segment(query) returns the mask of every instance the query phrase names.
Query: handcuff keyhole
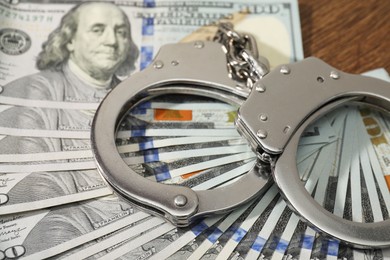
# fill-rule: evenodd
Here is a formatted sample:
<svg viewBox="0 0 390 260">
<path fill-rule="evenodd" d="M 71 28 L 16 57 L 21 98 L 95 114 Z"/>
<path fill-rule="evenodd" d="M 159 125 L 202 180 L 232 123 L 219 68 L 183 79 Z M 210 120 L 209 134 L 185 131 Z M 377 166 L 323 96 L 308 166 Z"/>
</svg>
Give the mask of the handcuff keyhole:
<svg viewBox="0 0 390 260">
<path fill-rule="evenodd" d="M 322 76 L 318 76 L 317 79 L 317 80 L 319 83 L 323 83 L 324 82 L 324 78 Z"/>
</svg>

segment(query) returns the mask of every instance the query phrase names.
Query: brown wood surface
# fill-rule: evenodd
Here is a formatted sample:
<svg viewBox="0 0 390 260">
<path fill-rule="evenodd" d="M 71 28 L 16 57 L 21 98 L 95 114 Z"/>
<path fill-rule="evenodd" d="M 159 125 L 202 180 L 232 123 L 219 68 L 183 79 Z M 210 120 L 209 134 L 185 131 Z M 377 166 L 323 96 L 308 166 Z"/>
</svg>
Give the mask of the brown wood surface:
<svg viewBox="0 0 390 260">
<path fill-rule="evenodd" d="M 383 67 L 390 73 L 390 0 L 303 0 L 299 0 L 300 13 L 304 51 L 305 57 L 314 56 L 322 59 L 334 67 L 349 73 L 359 73 L 376 68 Z"/>
</svg>

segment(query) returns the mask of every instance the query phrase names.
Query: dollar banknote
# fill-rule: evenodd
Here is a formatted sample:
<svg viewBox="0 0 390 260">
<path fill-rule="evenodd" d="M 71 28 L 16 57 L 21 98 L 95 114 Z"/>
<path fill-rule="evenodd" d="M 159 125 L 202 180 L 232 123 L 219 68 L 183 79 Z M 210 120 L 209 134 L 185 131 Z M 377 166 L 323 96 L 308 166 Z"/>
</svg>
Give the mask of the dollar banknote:
<svg viewBox="0 0 390 260">
<path fill-rule="evenodd" d="M 254 158 L 253 152 L 246 152 L 230 155 L 218 155 L 206 156 L 194 157 L 183 159 L 175 160 L 168 162 L 154 162 L 146 164 L 138 165 L 130 165 L 131 168 L 137 172 L 144 175 L 146 178 L 160 182 L 172 178 L 198 171 L 230 163 Z"/>
<path fill-rule="evenodd" d="M 56 33 L 82 1 L 20 1 L 0 1 L 0 104 L 0 143 L 0 192 L 0 212 L 11 214 L 0 217 L 0 254 L 6 257 L 85 259 L 250 259 L 255 256 L 264 259 L 357 259 L 370 258 L 385 259 L 390 254 L 384 250 L 356 250 L 333 239 L 325 238 L 299 220 L 279 197 L 275 186 L 262 198 L 243 206 L 230 214 L 203 220 L 186 229 L 177 228 L 161 219 L 140 211 L 131 204 L 115 196 L 93 199 L 111 193 L 91 160 L 89 133 L 93 116 L 99 103 L 110 90 L 132 73 L 149 65 L 161 45 L 180 41 L 211 40 L 216 30 L 215 23 L 221 20 L 231 22 L 240 33 L 249 33 L 257 39 L 260 54 L 269 58 L 271 67 L 303 58 L 297 1 L 238 1 L 234 2 L 216 1 L 114 1 L 121 11 L 109 20 L 125 16 L 131 26 L 117 31 L 117 39 L 126 38 L 130 43 L 129 62 L 102 81 L 99 77 L 89 77 L 79 66 L 66 59 L 64 63 L 51 63 L 50 68 L 42 65 L 44 54 Z M 116 141 L 119 153 L 133 161 L 130 167 L 147 178 L 167 184 L 178 184 L 197 189 L 210 189 L 229 184 L 250 170 L 255 164 L 256 154 L 250 151 L 224 155 L 231 148 L 245 143 L 232 127 L 237 108 L 216 100 L 170 95 L 140 103 L 123 121 Z M 304 186 L 317 202 L 334 214 L 356 221 L 370 222 L 388 218 L 390 201 L 386 170 L 388 150 L 379 139 L 381 132 L 388 141 L 388 118 L 358 107 L 335 111 L 317 121 L 305 130 L 298 147 L 297 164 Z M 101 10 L 90 7 L 90 12 L 100 19 Z M 74 42 L 67 42 L 65 49 L 73 52 Z M 203 147 L 216 149 L 217 154 L 200 149 Z M 60 67 L 62 72 L 51 73 L 47 71 Z M 112 10 L 110 5 L 100 5 L 105 10 Z M 92 48 L 96 41 L 90 41 L 88 47 Z M 14 204 L 14 209 L 8 207 L 6 202 Z M 14 213 L 26 210 L 35 210 L 25 213 Z M 67 164 L 57 162 L 65 159 Z"/>
<path fill-rule="evenodd" d="M 231 163 L 224 165 L 213 167 L 212 168 L 186 175 L 164 181 L 161 183 L 173 183 L 192 188 L 197 190 L 200 189 L 207 189 L 218 186 L 229 180 L 247 172 L 252 168 L 254 164 L 253 160 L 249 160 L 245 161 L 240 161 Z"/>
<path fill-rule="evenodd" d="M 55 206 L 89 199 L 112 194 L 112 190 L 101 177 L 97 170 L 88 170 L 90 171 L 66 172 L 56 172 L 55 174 L 46 172 L 18 173 L 4 173 L 0 174 L 1 185 L 0 188 L 0 215 L 32 210 Z"/>
<path fill-rule="evenodd" d="M 132 247 L 136 248 L 138 241 L 142 241 L 141 246 L 145 240 L 140 240 L 149 232 L 155 232 L 163 227 L 166 228 L 174 228 L 167 223 L 163 219 L 149 216 L 125 227 L 88 242 L 75 247 L 65 252 L 55 256 L 56 259 L 96 259 L 100 258 L 122 246 L 131 243 Z"/>
<path fill-rule="evenodd" d="M 99 237 L 131 224 L 150 215 L 139 211 L 131 205 L 117 197 L 107 197 L 100 200 L 96 199 L 89 201 L 43 210 L 27 213 L 3 216 L 0 221 L 1 225 L 1 240 L 0 251 L 8 258 L 17 258 L 22 256 L 27 258 L 34 259 L 48 257 L 52 256 Z"/>
<path fill-rule="evenodd" d="M 128 164 L 132 164 L 147 163 L 157 161 L 165 161 L 195 157 L 216 155 L 223 154 L 233 154 L 237 153 L 250 152 L 251 148 L 245 143 L 237 145 L 233 145 L 228 141 L 222 141 L 218 142 L 210 142 L 202 144 L 193 144 L 177 146 L 170 147 L 168 148 L 150 149 L 144 152 L 128 153 L 123 155 L 124 161 Z"/>
<path fill-rule="evenodd" d="M 271 3 L 264 1 L 256 1 L 218 2 L 178 1 L 174 4 L 164 1 L 124 1 L 114 3 L 122 9 L 130 21 L 133 40 L 140 50 L 140 58 L 136 65 L 138 69 L 143 68 L 149 64 L 161 45 L 169 43 L 175 43 L 189 35 L 193 31 L 203 26 L 212 24 L 223 18 L 236 22 L 236 27 L 254 35 L 259 43 L 260 49 L 271 61 L 273 65 L 303 59 L 298 8 L 297 1 L 279 1 Z M 71 3 L 64 1 L 57 1 L 52 3 L 36 1 L 18 1 L 17 5 L 8 4 L 3 0 L 0 7 L 1 29 L 3 34 L 14 38 L 4 41 L 1 56 L 2 67 L 0 86 L 20 77 L 36 72 L 34 64 L 35 55 L 40 52 L 40 48 L 48 35 L 60 24 L 61 18 L 72 9 L 77 1 Z M 233 14 L 244 13 L 241 18 L 233 20 Z M 19 44 L 11 45 L 19 39 Z M 259 24 L 266 24 L 266 26 L 256 26 Z"/>
<path fill-rule="evenodd" d="M 114 250 L 108 255 L 107 253 L 106 259 L 112 259 L 108 257 L 120 257 L 120 259 L 134 259 L 139 257 L 141 258 L 160 259 L 156 254 L 164 254 L 164 252 L 173 252 L 168 248 L 174 246 L 174 241 L 178 243 L 186 243 L 186 241 L 191 240 L 195 238 L 210 227 L 220 219 L 220 217 L 212 217 L 214 218 L 209 218 L 199 223 L 191 228 L 179 229 L 170 227 L 168 230 L 159 236 L 154 235 L 152 236 L 143 236 L 147 241 L 143 245 L 136 248 L 132 247 L 123 247 L 119 250 Z"/>
<path fill-rule="evenodd" d="M 35 108 L 16 106 L 4 106 L 0 108 L 0 129 L 3 129 L 0 134 L 5 135 L 16 135 L 17 129 L 26 129 L 26 135 L 28 135 L 28 129 L 33 130 L 31 134 L 40 130 L 58 130 L 65 138 L 67 133 L 77 131 L 90 131 L 94 112 L 84 112 L 84 110 L 67 110 L 48 108 Z M 236 116 L 236 112 L 223 112 L 225 115 L 220 115 L 221 112 L 217 110 L 211 110 L 203 112 L 203 119 L 194 119 L 192 114 L 197 112 L 194 110 L 186 110 L 186 118 L 181 118 L 180 122 L 173 122 L 179 120 L 170 120 L 160 112 L 159 116 L 166 119 L 155 122 L 149 122 L 139 113 L 134 116 L 128 115 L 121 123 L 121 129 L 124 130 L 178 128 L 201 129 L 234 128 L 234 120 Z M 66 116 L 70 118 L 59 121 L 52 119 L 57 118 L 63 118 Z M 45 136 L 41 134 L 42 137 L 63 137 L 59 134 L 56 136 Z M 180 114 L 183 110 L 174 110 Z M 15 118 L 16 113 L 18 115 L 16 121 Z M 222 120 L 216 120 L 219 116 Z M 31 120 L 32 117 L 36 120 Z"/>
</svg>

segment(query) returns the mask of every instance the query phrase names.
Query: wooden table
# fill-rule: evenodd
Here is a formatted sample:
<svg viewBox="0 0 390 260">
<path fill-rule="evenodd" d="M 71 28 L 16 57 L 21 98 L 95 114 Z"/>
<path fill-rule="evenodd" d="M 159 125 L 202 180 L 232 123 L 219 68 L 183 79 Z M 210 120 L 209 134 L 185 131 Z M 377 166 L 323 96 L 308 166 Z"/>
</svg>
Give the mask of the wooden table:
<svg viewBox="0 0 390 260">
<path fill-rule="evenodd" d="M 301 21 L 303 44 L 305 57 L 314 56 L 322 59 L 334 67 L 349 73 L 361 73 L 375 68 L 384 67 L 390 74 L 390 0 L 303 0 L 299 0 L 300 15 Z"/>
</svg>

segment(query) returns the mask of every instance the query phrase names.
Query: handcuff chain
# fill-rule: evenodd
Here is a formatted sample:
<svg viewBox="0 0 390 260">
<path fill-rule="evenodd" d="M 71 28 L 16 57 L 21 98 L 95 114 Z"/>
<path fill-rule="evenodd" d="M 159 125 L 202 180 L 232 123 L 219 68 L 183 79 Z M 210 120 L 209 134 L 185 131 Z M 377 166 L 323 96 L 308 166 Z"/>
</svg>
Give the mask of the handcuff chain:
<svg viewBox="0 0 390 260">
<path fill-rule="evenodd" d="M 249 34 L 241 34 L 233 29 L 233 25 L 230 23 L 218 23 L 218 29 L 213 40 L 218 42 L 224 46 L 227 57 L 227 65 L 229 74 L 235 81 L 244 83 L 247 88 L 252 89 L 255 83 L 269 72 L 269 65 L 267 60 L 259 55 L 255 38 Z M 263 151 L 256 151 L 258 168 L 261 164 L 273 165 L 275 157 Z"/>
<path fill-rule="evenodd" d="M 246 86 L 251 89 L 256 82 L 269 72 L 268 64 L 259 61 L 259 56 L 256 41 L 252 35 L 248 34 L 241 34 L 233 29 L 233 25 L 230 23 L 218 23 L 218 30 L 215 35 L 213 40 L 220 43 L 224 46 L 228 61 L 228 69 L 229 73 L 233 79 L 239 82 L 244 82 Z"/>
</svg>

